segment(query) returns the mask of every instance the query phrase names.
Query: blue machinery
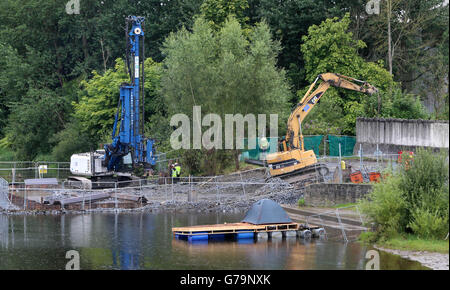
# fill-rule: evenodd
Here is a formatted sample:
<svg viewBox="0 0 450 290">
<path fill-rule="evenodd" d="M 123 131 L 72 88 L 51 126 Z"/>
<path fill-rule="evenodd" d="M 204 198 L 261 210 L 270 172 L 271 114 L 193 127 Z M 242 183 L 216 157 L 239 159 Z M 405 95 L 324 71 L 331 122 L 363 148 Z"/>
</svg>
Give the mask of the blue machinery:
<svg viewBox="0 0 450 290">
<path fill-rule="evenodd" d="M 144 31 L 142 26 L 144 22 L 144 17 L 136 16 L 130 16 L 126 18 L 126 39 L 127 43 L 126 56 L 126 62 L 127 70 L 130 76 L 131 84 L 123 83 L 120 87 L 120 96 L 112 134 L 112 143 L 104 146 L 105 151 L 104 164 L 108 171 L 120 171 L 126 161 L 122 158 L 130 154 L 132 166 L 142 165 L 148 167 L 155 165 L 156 161 L 154 140 L 143 136 L 144 130 L 144 62 L 145 58 L 144 53 Z M 120 126 L 116 136 L 119 120 Z M 130 57 L 133 64 L 130 68 Z M 131 24 L 131 30 L 128 31 L 129 24 Z"/>
</svg>

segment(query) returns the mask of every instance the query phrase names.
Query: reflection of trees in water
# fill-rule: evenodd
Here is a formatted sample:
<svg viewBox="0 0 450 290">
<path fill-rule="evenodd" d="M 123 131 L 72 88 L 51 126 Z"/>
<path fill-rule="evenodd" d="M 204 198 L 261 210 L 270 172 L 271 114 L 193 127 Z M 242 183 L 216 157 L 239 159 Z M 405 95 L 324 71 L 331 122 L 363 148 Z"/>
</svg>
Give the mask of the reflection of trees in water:
<svg viewBox="0 0 450 290">
<path fill-rule="evenodd" d="M 91 244 L 91 240 L 93 232 L 92 230 L 94 215 L 88 214 L 84 214 L 80 215 L 76 215 L 70 216 L 70 220 L 69 225 L 70 225 L 69 230 L 70 243 L 72 247 L 78 248 L 85 247 L 89 247 Z M 60 221 L 65 223 L 65 219 Z"/>
<path fill-rule="evenodd" d="M 293 270 L 312 269 L 316 269 L 316 262 L 314 258 L 313 258 L 316 254 L 316 247 L 314 241 L 301 239 L 296 239 L 298 240 L 293 239 L 295 242 L 292 247 L 291 253 L 287 261 L 286 265 L 286 269 Z"/>
<path fill-rule="evenodd" d="M 142 218 L 136 219 L 136 216 L 114 214 L 114 236 L 112 248 L 112 264 L 114 268 L 118 268 L 126 270 L 136 269 L 140 269 L 140 259 L 142 232 L 141 233 L 142 223 Z"/>
<path fill-rule="evenodd" d="M 198 242 L 190 243 L 186 241 L 173 239 L 172 244 L 173 250 L 183 256 L 183 259 L 190 262 L 195 269 L 205 269 L 209 265 L 210 269 L 271 269 L 275 270 L 280 269 L 314 269 L 315 260 L 310 258 L 314 255 L 314 246 L 310 247 L 309 243 L 298 240 L 294 237 L 288 237 L 285 239 L 280 238 L 262 239 L 255 241 L 251 239 L 237 240 L 225 240 Z"/>
<path fill-rule="evenodd" d="M 315 258 L 317 262 L 317 269 L 364 269 L 365 261 L 365 247 L 363 247 L 359 244 L 355 243 L 351 243 L 337 242 L 328 241 L 326 242 L 320 242 L 316 243 L 316 254 Z"/>
<path fill-rule="evenodd" d="M 10 216 L 0 215 L 0 269 L 63 269 L 68 261 L 65 257 L 66 250 L 78 250 L 80 254 L 81 269 L 106 269 L 110 268 L 131 269 L 337 269 L 364 269 L 366 248 L 359 244 L 328 241 L 322 241 L 314 239 L 309 242 L 295 237 L 264 239 L 260 239 L 255 243 L 252 239 L 239 241 L 221 241 L 199 244 L 173 239 L 171 230 L 173 226 L 234 222 L 242 218 L 238 215 L 210 214 L 152 213 L 109 214 L 96 214 L 45 216 Z M 380 251 L 380 265 L 382 269 L 421 269 L 420 264 L 406 260 Z"/>
<path fill-rule="evenodd" d="M 7 249 L 9 245 L 10 239 L 9 234 L 10 230 L 9 225 L 9 220 L 10 220 L 8 216 L 0 214 L 0 246 Z"/>
</svg>

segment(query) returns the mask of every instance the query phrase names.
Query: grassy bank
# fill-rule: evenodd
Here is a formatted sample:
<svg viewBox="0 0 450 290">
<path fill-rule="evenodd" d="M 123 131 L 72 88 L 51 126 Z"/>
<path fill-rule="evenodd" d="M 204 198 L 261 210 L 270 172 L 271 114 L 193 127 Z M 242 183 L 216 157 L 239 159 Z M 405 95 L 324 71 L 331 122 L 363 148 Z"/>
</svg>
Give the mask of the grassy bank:
<svg viewBox="0 0 450 290">
<path fill-rule="evenodd" d="M 400 236 L 384 239 L 380 239 L 376 240 L 375 244 L 380 247 L 391 249 L 399 250 L 416 251 L 422 251 L 444 253 L 449 254 L 449 240 L 431 240 L 423 239 L 413 235 L 402 235 Z M 360 241 L 367 243 L 372 243 L 374 237 L 374 233 L 368 232 L 366 233 L 362 233 L 360 237 Z"/>
</svg>

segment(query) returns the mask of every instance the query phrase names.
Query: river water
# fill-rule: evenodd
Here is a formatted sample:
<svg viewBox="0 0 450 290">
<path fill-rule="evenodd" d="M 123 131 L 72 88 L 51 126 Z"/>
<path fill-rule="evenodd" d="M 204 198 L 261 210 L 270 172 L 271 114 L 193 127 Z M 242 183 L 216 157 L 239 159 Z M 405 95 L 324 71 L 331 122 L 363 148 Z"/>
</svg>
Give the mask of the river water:
<svg viewBox="0 0 450 290">
<path fill-rule="evenodd" d="M 261 240 L 223 241 L 191 244 L 185 241 L 173 239 L 171 228 L 181 226 L 238 222 L 243 218 L 243 214 L 192 214 L 170 213 L 93 213 L 80 215 L 71 214 L 65 215 L 10 216 L 0 215 L 0 269 L 64 269 L 69 260 L 65 257 L 68 250 L 76 250 L 80 255 L 80 269 L 262 269 L 364 269 L 366 264 L 365 253 L 372 248 L 355 243 L 334 242 L 323 240 L 306 241 L 292 237 Z M 380 269 L 426 269 L 419 264 L 384 252 L 380 252 Z"/>
</svg>

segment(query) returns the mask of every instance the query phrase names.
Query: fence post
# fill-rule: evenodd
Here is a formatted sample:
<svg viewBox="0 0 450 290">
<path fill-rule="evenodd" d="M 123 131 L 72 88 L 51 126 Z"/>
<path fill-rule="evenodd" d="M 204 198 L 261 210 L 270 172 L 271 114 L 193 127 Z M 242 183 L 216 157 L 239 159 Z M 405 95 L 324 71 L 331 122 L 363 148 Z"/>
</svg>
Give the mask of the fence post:
<svg viewBox="0 0 450 290">
<path fill-rule="evenodd" d="M 164 185 L 166 196 L 166 202 L 168 199 L 167 184 L 167 177 L 164 177 Z"/>
<path fill-rule="evenodd" d="M 189 192 L 191 199 L 192 197 L 192 185 L 191 180 L 191 176 L 190 174 L 188 179 L 189 185 L 189 186 L 190 194 Z"/>
<path fill-rule="evenodd" d="M 115 183 L 115 209 L 117 210 L 118 203 L 117 196 L 117 180 Z"/>
<path fill-rule="evenodd" d="M 360 144 L 359 154 L 360 158 L 360 170 L 362 173 L 362 167 L 363 163 L 362 156 L 363 156 L 362 151 L 362 144 Z"/>
<path fill-rule="evenodd" d="M 243 193 L 246 199 L 248 199 L 245 191 L 245 187 L 242 176 L 242 175 L 240 171 L 240 176 L 243 192 Z"/>
<path fill-rule="evenodd" d="M 24 200 L 23 207 L 25 211 L 27 207 L 26 199 L 27 197 L 27 187 L 25 184 L 25 189 L 23 198 Z"/>
<path fill-rule="evenodd" d="M 338 219 L 339 224 L 341 227 L 342 234 L 345 242 L 347 243 L 348 241 L 347 237 L 345 233 L 345 230 L 341 221 L 340 215 L 339 214 L 339 210 L 337 207 L 336 211 L 336 215 Z"/>
<path fill-rule="evenodd" d="M 83 196 L 82 209 L 84 212 L 85 208 L 85 188 L 83 188 Z"/>
<path fill-rule="evenodd" d="M 379 169 L 379 147 L 378 142 L 376 148 L 377 148 L 376 151 L 377 165 L 377 169 Z"/>
<path fill-rule="evenodd" d="M 16 163 L 15 161 L 13 166 L 12 173 L 12 182 L 13 186 L 15 184 L 16 168 Z"/>
<path fill-rule="evenodd" d="M 172 176 L 172 181 L 171 190 L 172 188 L 171 193 L 172 197 L 172 201 L 174 201 L 174 179 Z"/>
<path fill-rule="evenodd" d="M 342 171 L 341 150 L 341 143 L 339 143 L 339 180 L 341 184 L 343 181 Z"/>
<path fill-rule="evenodd" d="M 217 176 L 215 177 L 216 193 L 216 200 L 219 204 L 220 202 L 219 187 L 218 188 Z"/>
<path fill-rule="evenodd" d="M 361 226 L 365 225 L 364 224 L 361 213 L 360 214 L 359 208 L 360 207 L 356 206 L 355 207 L 359 216 L 360 222 L 361 222 Z M 365 231 L 367 232 L 367 227 Z"/>
</svg>

